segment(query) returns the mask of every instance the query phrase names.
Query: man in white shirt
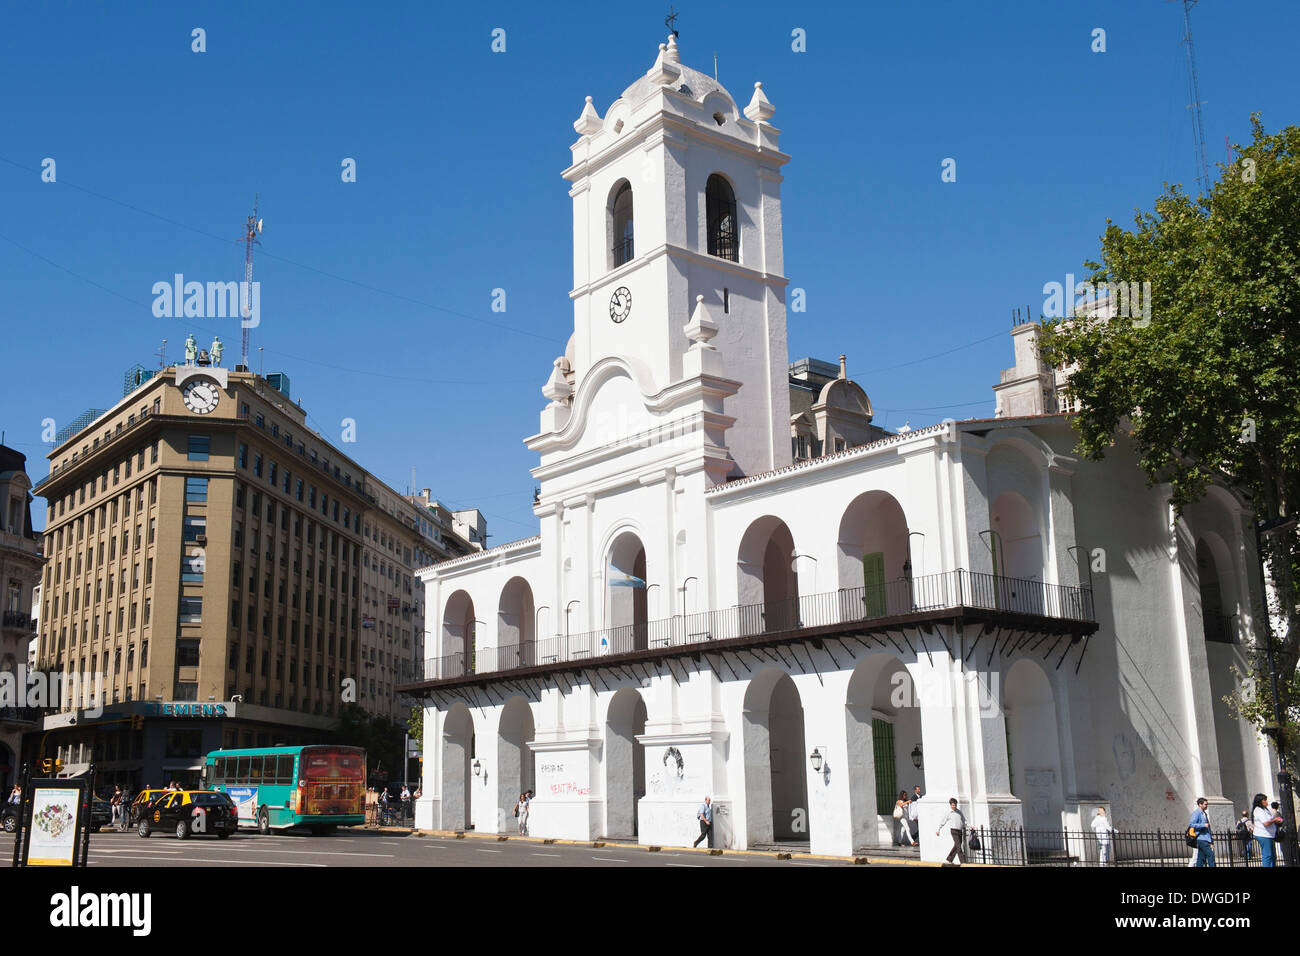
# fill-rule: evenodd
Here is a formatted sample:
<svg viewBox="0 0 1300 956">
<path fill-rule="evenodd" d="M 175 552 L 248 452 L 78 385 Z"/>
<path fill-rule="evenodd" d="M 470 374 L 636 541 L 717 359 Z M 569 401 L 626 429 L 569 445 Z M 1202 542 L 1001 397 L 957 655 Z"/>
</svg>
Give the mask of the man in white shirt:
<svg viewBox="0 0 1300 956">
<path fill-rule="evenodd" d="M 1109 865 L 1111 858 L 1112 835 L 1114 831 L 1104 807 L 1098 806 L 1094 817 L 1090 823 L 1098 842 L 1099 850 L 1099 864 L 1103 866 Z"/>
<path fill-rule="evenodd" d="M 693 847 L 697 847 L 699 843 L 707 838 L 707 847 L 714 848 L 713 823 L 713 809 L 711 803 L 711 797 L 706 795 L 703 803 L 697 812 L 697 818 L 700 823 L 701 831 L 699 837 L 693 842 Z"/>
<path fill-rule="evenodd" d="M 952 861 L 954 855 L 958 856 L 961 864 L 965 864 L 967 860 L 964 851 L 964 842 L 966 823 L 964 816 L 958 808 L 958 802 L 956 798 L 950 798 L 949 803 L 950 809 L 936 833 L 938 837 L 946 826 L 953 838 L 953 848 L 947 856 L 945 865 L 953 865 Z"/>
</svg>

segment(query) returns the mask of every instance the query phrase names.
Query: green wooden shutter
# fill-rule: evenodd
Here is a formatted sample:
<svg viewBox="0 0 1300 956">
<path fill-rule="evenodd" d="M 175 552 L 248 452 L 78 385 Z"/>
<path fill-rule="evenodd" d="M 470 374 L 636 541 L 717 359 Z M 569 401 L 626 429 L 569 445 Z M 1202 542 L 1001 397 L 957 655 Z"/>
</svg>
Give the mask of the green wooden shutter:
<svg viewBox="0 0 1300 956">
<path fill-rule="evenodd" d="M 895 762 L 895 747 L 893 723 L 874 717 L 872 723 L 877 815 L 890 815 L 897 800 L 898 789 Z"/>
<path fill-rule="evenodd" d="M 863 556 L 864 586 L 864 617 L 868 619 L 882 617 L 886 615 L 884 556 L 882 552 L 873 552 Z"/>
</svg>

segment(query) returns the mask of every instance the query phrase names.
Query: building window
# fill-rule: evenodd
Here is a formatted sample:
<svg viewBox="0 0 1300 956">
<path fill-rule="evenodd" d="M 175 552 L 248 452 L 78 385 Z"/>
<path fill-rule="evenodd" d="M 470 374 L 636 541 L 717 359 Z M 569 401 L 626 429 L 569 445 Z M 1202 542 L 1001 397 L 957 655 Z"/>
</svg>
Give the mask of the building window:
<svg viewBox="0 0 1300 956">
<path fill-rule="evenodd" d="M 179 604 L 179 622 L 185 624 L 192 624 L 201 623 L 202 611 L 202 597 L 189 597 L 181 596 Z"/>
<path fill-rule="evenodd" d="M 736 199 L 729 184 L 721 175 L 713 174 L 708 177 L 706 188 L 707 248 L 708 254 L 733 261 L 738 261 L 738 237 L 736 225 Z"/>
<path fill-rule="evenodd" d="M 204 477 L 187 477 L 185 480 L 185 500 L 188 502 L 206 502 L 208 493 L 208 479 Z"/>
<path fill-rule="evenodd" d="M 238 467 L 246 469 L 247 465 L 248 446 L 244 443 L 240 443 L 238 446 L 238 457 L 237 459 Z"/>
<path fill-rule="evenodd" d="M 182 560 L 182 583 L 196 583 L 201 584 L 203 580 L 204 557 L 202 553 L 183 555 Z"/>
<path fill-rule="evenodd" d="M 188 460 L 195 461 L 205 461 L 209 460 L 209 452 L 210 440 L 209 436 L 201 435 L 190 435 L 188 438 Z"/>
<path fill-rule="evenodd" d="M 178 640 L 176 644 L 176 666 L 199 666 L 199 659 L 200 655 L 199 646 L 200 642 L 196 639 L 189 639 L 185 640 Z"/>
<path fill-rule="evenodd" d="M 198 542 L 201 537 L 205 537 L 206 533 L 206 518 L 198 516 L 185 516 L 183 520 L 183 540 L 186 542 Z"/>
<path fill-rule="evenodd" d="M 258 477 L 262 477 L 263 471 L 263 462 L 262 457 L 259 453 L 254 456 L 254 474 Z"/>
<path fill-rule="evenodd" d="M 198 697 L 198 684 L 194 682 L 178 682 L 176 685 L 174 699 L 178 701 L 196 701 Z M 194 751 L 192 755 L 198 755 L 202 753 L 197 738 L 192 746 Z M 184 732 L 189 733 L 195 738 L 200 737 L 201 731 Z"/>
<path fill-rule="evenodd" d="M 616 268 L 634 259 L 634 229 L 633 196 L 630 184 L 625 180 L 616 187 L 612 197 L 610 208 L 611 234 L 611 268 Z"/>
</svg>

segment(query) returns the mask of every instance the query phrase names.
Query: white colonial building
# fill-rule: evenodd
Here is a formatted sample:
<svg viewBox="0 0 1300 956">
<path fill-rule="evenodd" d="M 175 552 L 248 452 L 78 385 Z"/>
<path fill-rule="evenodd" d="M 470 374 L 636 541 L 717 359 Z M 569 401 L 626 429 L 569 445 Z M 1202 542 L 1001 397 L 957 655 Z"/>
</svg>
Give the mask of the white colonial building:
<svg viewBox="0 0 1300 956">
<path fill-rule="evenodd" d="M 519 791 L 533 789 L 532 834 L 560 838 L 634 838 L 646 844 L 687 845 L 699 834 L 695 811 L 706 793 L 714 798 L 717 845 L 734 849 L 807 840 L 813 852 L 843 854 L 888 843 L 897 792 L 921 784 L 923 856 L 939 859 L 952 843 L 931 837 L 949 796 L 959 798 L 972 824 L 1083 828 L 1099 803 L 1126 829 L 1181 827 L 1196 796 L 1210 797 L 1219 825 L 1269 780 L 1269 757 L 1251 728 L 1231 719 L 1222 701 L 1252 630 L 1253 545 L 1242 503 L 1217 490 L 1175 523 L 1162 488 L 1150 489 L 1122 444 L 1101 464 L 1078 459 L 1068 418 L 1056 414 L 956 422 L 884 437 L 869 431 L 870 401 L 843 373 L 792 414 L 787 347 L 780 186 L 786 161 L 761 84 L 743 108 L 713 79 L 682 64 L 671 38 L 652 66 L 600 116 L 588 97 L 567 171 L 574 211 L 574 335 L 552 369 L 536 436 L 539 535 L 422 569 L 430 625 L 425 680 L 406 688 L 426 699 L 420 828 L 510 832 Z M 820 457 L 799 455 L 799 434 L 817 422 Z"/>
</svg>

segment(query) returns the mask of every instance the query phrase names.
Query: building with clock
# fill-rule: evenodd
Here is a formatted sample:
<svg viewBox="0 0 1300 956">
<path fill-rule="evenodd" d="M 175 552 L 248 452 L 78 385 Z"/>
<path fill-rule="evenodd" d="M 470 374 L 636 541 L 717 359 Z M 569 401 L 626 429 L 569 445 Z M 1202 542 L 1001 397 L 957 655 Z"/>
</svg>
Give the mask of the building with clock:
<svg viewBox="0 0 1300 956">
<path fill-rule="evenodd" d="M 116 406 L 60 439 L 49 455 L 50 473 L 34 490 L 48 501 L 36 669 L 61 676 L 49 699 L 58 705 L 27 743 L 63 760 L 68 775 L 95 763 L 105 781 L 137 786 L 172 779 L 195 782 L 203 754 L 220 747 L 328 741 L 344 704 L 354 702 L 373 714 L 404 720 L 408 713 L 395 690 L 424 656 L 423 601 L 413 579 L 414 568 L 476 549 L 449 528 L 432 535 L 431 512 L 380 482 L 349 455 L 306 426 L 306 410 L 291 398 L 288 377 L 184 363 L 135 379 Z M 142 730 L 131 729 L 134 716 L 144 717 Z"/>
<path fill-rule="evenodd" d="M 590 96 L 577 119 L 567 180 L 573 213 L 572 338 L 548 371 L 538 431 L 524 441 L 537 457 L 539 535 L 421 569 L 433 639 L 423 679 L 404 688 L 426 699 L 420 827 L 506 832 L 517 793 L 532 788 L 532 835 L 687 846 L 699 835 L 695 808 L 712 796 L 718 847 L 802 846 L 837 855 L 891 844 L 898 791 L 921 785 L 922 857 L 941 860 L 952 841 L 932 837 L 953 795 L 972 824 L 1025 828 L 998 853 L 1064 850 L 1060 829 L 1084 830 L 1099 804 L 1129 830 L 1171 827 L 1202 794 L 1219 826 L 1268 778 L 1269 753 L 1223 702 L 1253 631 L 1257 589 L 1246 505 L 1220 488 L 1175 520 L 1162 488 L 1150 489 L 1123 443 L 1102 463 L 1079 459 L 1068 415 L 1013 413 L 889 434 L 873 426 L 871 403 L 842 367 L 787 361 L 781 186 L 786 164 L 767 91 L 757 82 L 745 101 L 683 62 L 674 37 L 602 115 Z"/>
</svg>

